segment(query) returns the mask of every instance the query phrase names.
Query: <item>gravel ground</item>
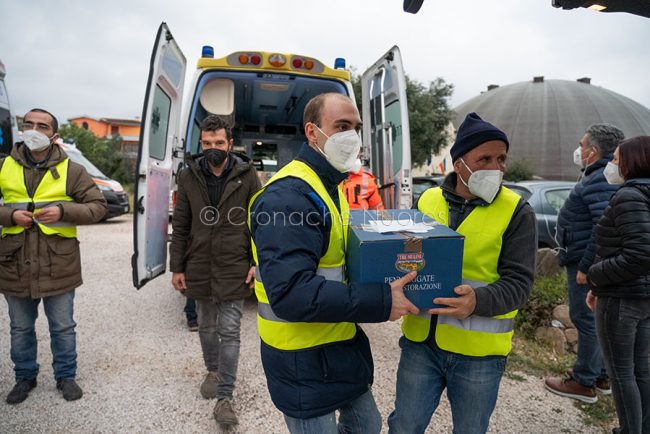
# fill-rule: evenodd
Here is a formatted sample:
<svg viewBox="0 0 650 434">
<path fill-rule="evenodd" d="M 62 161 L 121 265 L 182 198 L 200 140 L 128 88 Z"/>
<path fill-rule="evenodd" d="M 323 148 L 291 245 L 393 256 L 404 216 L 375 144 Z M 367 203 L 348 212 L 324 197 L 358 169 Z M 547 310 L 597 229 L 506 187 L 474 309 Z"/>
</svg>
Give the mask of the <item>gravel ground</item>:
<svg viewBox="0 0 650 434">
<path fill-rule="evenodd" d="M 212 416 L 213 402 L 200 398 L 199 388 L 204 372 L 198 335 L 187 331 L 182 310 L 185 299 L 171 288 L 169 274 L 161 276 L 137 292 L 131 284 L 132 220 L 128 215 L 99 225 L 79 228 L 85 285 L 77 290 L 75 302 L 78 346 L 78 382 L 84 391 L 83 399 L 73 402 L 65 402 L 56 389 L 52 373 L 47 324 L 42 308 L 37 327 L 41 368 L 38 386 L 22 404 L 9 407 L 3 399 L 14 384 L 13 369 L 9 355 L 9 321 L 6 307 L 0 308 L 0 433 L 110 433 L 115 432 L 164 433 L 220 432 Z M 490 433 L 595 433 L 601 431 L 583 425 L 577 409 L 566 400 L 544 391 L 541 379 L 523 375 L 524 381 L 503 380 L 496 409 L 491 420 Z M 274 407 L 268 394 L 259 356 L 259 339 L 256 331 L 254 303 L 247 301 L 242 326 L 242 345 L 235 402 L 241 423 L 230 432 L 249 433 L 287 433 L 282 416 Z M 400 335 L 399 323 L 363 325 L 371 340 L 375 361 L 376 382 L 373 391 L 385 423 L 394 399 L 396 370 L 399 357 L 397 342 Z M 451 433 L 451 419 L 448 405 L 444 397 L 426 433 Z"/>
</svg>

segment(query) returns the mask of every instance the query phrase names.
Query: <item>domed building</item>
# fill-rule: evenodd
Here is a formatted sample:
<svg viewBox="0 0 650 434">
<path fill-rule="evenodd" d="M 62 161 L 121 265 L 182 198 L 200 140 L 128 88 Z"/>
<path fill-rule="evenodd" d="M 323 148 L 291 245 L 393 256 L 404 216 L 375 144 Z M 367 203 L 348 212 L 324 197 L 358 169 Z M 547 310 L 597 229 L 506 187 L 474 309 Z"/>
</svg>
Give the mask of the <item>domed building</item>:
<svg viewBox="0 0 650 434">
<path fill-rule="evenodd" d="M 467 101 L 455 108 L 457 115 L 454 122 L 455 129 L 462 123 L 467 113 L 474 112 L 506 132 L 510 141 L 509 161 L 527 160 L 536 175 L 546 179 L 576 180 L 580 171 L 573 161 L 573 153 L 588 126 L 597 123 L 610 123 L 620 128 L 627 137 L 650 134 L 650 110 L 631 99 L 601 87 L 591 85 L 588 77 L 576 81 L 560 80 L 546 80 L 542 77 L 536 77 L 531 81 L 502 86 L 490 85 L 488 91 Z"/>
</svg>

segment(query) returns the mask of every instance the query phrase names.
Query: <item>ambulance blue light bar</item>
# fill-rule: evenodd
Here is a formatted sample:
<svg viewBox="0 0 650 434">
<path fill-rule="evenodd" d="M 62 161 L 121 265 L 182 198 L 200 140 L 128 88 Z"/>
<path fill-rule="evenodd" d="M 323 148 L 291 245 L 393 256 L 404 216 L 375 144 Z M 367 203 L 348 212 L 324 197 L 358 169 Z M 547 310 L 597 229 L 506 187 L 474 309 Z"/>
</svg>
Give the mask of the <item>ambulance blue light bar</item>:
<svg viewBox="0 0 650 434">
<path fill-rule="evenodd" d="M 202 53 L 201 57 L 206 58 L 214 58 L 214 51 L 213 47 L 208 45 L 204 45 L 202 48 Z"/>
<path fill-rule="evenodd" d="M 343 58 L 336 58 L 335 61 L 334 65 L 334 69 L 345 69 L 346 67 L 346 60 Z"/>
</svg>

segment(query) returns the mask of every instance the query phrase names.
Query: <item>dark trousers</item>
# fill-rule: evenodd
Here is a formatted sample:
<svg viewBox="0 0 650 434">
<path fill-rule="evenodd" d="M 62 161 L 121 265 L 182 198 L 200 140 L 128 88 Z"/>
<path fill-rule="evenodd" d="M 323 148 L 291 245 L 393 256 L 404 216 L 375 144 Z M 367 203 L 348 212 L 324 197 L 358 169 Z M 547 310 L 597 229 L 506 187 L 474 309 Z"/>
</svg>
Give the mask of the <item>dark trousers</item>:
<svg viewBox="0 0 650 434">
<path fill-rule="evenodd" d="M 597 301 L 596 318 L 597 329 L 605 363 L 609 374 L 617 413 L 622 434 L 635 434 L 650 433 L 650 370 L 649 363 L 650 341 L 650 299 L 625 299 L 609 297 L 599 297 Z"/>
<path fill-rule="evenodd" d="M 596 331 L 595 316 L 588 307 L 586 303 L 586 297 L 589 290 L 588 285 L 581 285 L 576 282 L 576 275 L 578 270 L 577 263 L 566 265 L 567 274 L 570 317 L 578 332 L 578 344 L 577 357 L 573 367 L 573 378 L 582 385 L 588 387 L 592 387 L 597 379 L 607 377 L 606 373 Z"/>
<path fill-rule="evenodd" d="M 196 304 L 195 300 L 188 297 L 186 299 L 186 303 L 184 308 L 184 312 L 186 316 L 188 322 L 195 321 L 197 320 Z"/>
</svg>

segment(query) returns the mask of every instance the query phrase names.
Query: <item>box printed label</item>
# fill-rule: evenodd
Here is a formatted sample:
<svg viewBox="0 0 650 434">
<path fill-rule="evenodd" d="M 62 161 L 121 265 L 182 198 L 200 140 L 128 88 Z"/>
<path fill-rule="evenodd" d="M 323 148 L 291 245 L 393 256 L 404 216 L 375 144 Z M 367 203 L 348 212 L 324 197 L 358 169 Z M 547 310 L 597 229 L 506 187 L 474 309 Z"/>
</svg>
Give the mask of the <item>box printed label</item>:
<svg viewBox="0 0 650 434">
<path fill-rule="evenodd" d="M 419 291 L 434 290 L 438 290 L 442 289 L 442 283 L 435 278 L 437 277 L 433 274 L 424 274 L 422 275 L 417 275 L 415 279 L 404 287 L 404 291 Z M 388 284 L 404 276 L 390 276 L 385 278 L 385 283 L 389 283 Z"/>
<path fill-rule="evenodd" d="M 413 271 L 419 271 L 425 267 L 425 263 L 424 256 L 423 252 L 419 252 L 415 253 L 401 253 L 397 255 L 397 259 L 395 263 L 396 269 L 404 273 L 407 273 Z"/>
</svg>

